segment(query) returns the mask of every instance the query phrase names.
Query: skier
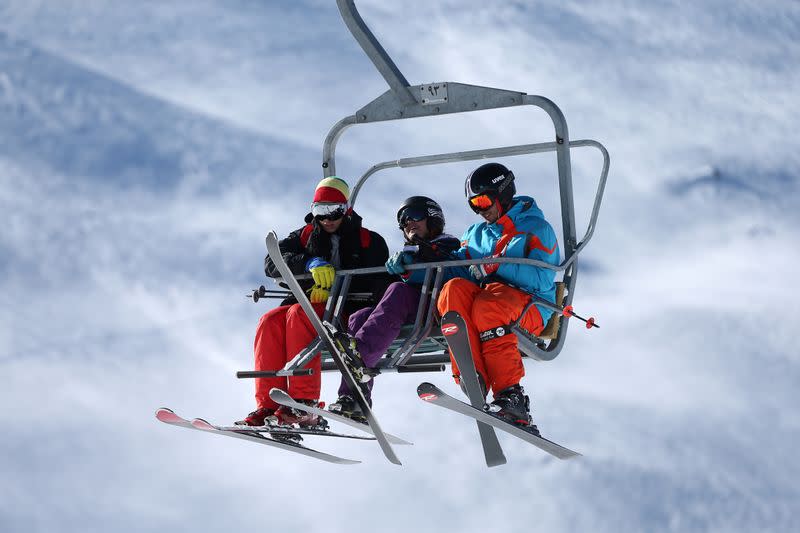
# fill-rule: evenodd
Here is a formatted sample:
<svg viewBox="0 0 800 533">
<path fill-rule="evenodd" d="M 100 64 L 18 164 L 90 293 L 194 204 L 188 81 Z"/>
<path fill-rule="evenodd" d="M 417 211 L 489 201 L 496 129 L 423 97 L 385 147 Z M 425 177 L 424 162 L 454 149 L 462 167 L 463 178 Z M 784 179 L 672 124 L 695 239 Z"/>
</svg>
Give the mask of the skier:
<svg viewBox="0 0 800 533">
<path fill-rule="evenodd" d="M 322 316 L 337 269 L 349 269 L 382 266 L 388 258 L 388 249 L 385 240 L 377 233 L 362 227 L 362 219 L 348 206 L 349 188 L 345 181 L 337 177 L 328 177 L 319 182 L 315 190 L 310 212 L 305 219 L 306 224 L 278 243 L 284 260 L 295 275 L 310 272 L 313 278 L 313 285 L 309 283 L 310 299 L 318 315 Z M 282 369 L 288 361 L 311 343 L 317 334 L 300 305 L 292 298 L 287 298 L 281 305 L 262 316 L 257 327 L 254 345 L 255 369 L 274 371 Z M 256 396 L 257 408 L 244 419 L 235 423 L 239 425 L 259 426 L 267 424 L 297 424 L 304 427 L 317 426 L 321 421 L 319 416 L 276 404 L 268 395 L 272 388 L 282 389 L 299 402 L 318 407 L 321 384 L 321 359 L 318 354 L 304 367 L 313 370 L 312 374 L 305 376 L 256 378 Z M 356 277 L 351 284 L 352 291 L 371 293 L 373 303 L 379 300 L 389 282 L 387 275 Z M 268 277 L 277 278 L 281 275 L 268 256 L 265 260 L 265 272 Z M 344 312 L 349 313 L 370 303 L 348 302 Z"/>
<path fill-rule="evenodd" d="M 369 369 L 375 366 L 399 333 L 403 325 L 414 321 L 421 295 L 421 286 L 424 280 L 424 270 L 406 272 L 405 265 L 422 262 L 440 261 L 452 258 L 452 254 L 459 246 L 459 240 L 455 237 L 444 233 L 445 219 L 440 205 L 430 198 L 423 196 L 411 196 L 404 201 L 397 212 L 397 222 L 404 236 L 406 245 L 404 250 L 396 252 L 386 263 L 387 272 L 401 276 L 402 280 L 391 284 L 380 301 L 376 306 L 361 309 L 350 316 L 348 324 L 349 334 L 340 333 L 334 337 L 349 365 L 355 372 L 357 381 L 366 382 L 361 389 L 371 406 L 372 381 Z M 346 382 L 342 380 L 337 401 L 328 406 L 328 410 L 356 419 L 363 419 L 363 414 Z"/>
<path fill-rule="evenodd" d="M 524 369 L 515 334 L 510 334 L 509 327 L 517 318 L 521 327 L 535 335 L 541 332 L 553 311 L 537 304 L 529 307 L 524 316 L 519 316 L 534 295 L 553 302 L 555 298 L 554 270 L 529 265 L 489 263 L 469 267 L 469 278 L 454 278 L 443 286 L 437 305 L 440 315 L 452 310 L 457 311 L 466 322 L 476 368 L 485 398 L 489 390 L 493 391 L 493 400 L 490 405 L 491 412 L 515 424 L 524 426 L 538 435 L 538 429 L 530 417 L 529 398 L 520 384 Z M 485 220 L 469 227 L 462 237 L 461 248 L 454 254 L 463 260 L 490 257 L 514 257 L 535 259 L 556 265 L 560 262 L 556 235 L 532 197 L 515 195 L 514 173 L 500 163 L 488 163 L 476 168 L 465 180 L 465 193 L 470 208 Z M 451 353 L 452 368 L 455 380 L 460 384 L 460 372 Z"/>
</svg>

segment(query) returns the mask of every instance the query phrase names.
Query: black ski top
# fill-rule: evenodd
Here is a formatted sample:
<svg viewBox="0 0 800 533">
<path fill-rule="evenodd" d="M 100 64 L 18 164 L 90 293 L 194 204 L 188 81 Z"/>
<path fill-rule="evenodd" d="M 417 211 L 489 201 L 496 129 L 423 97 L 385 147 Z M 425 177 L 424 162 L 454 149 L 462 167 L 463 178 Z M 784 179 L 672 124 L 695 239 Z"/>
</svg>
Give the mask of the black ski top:
<svg viewBox="0 0 800 533">
<path fill-rule="evenodd" d="M 415 254 L 415 262 L 420 263 L 443 261 L 454 258 L 453 254 L 460 248 L 461 244 L 459 239 L 449 234 L 442 233 L 429 240 L 417 238 L 410 240 L 406 240 L 406 245 L 416 245 L 420 247 Z"/>
<path fill-rule="evenodd" d="M 330 263 L 338 270 L 384 266 L 388 258 L 388 246 L 381 235 L 362 226 L 362 218 L 352 210 L 343 220 L 338 230 L 333 235 L 326 232 L 310 213 L 305 217 L 306 225 L 294 231 L 278 243 L 284 260 L 292 272 L 299 275 L 306 273 L 305 265 L 312 257 L 321 257 Z M 373 305 L 379 301 L 392 279 L 388 274 L 381 274 L 353 276 L 349 293 L 370 293 L 373 302 L 359 302 L 360 305 L 347 305 L 348 312 L 369 305 Z M 280 274 L 268 255 L 265 259 L 265 272 L 268 277 L 277 278 Z M 314 284 L 312 280 L 301 280 L 300 284 L 306 290 Z M 293 296 L 283 301 L 282 305 L 297 303 Z"/>
<path fill-rule="evenodd" d="M 406 239 L 406 246 L 416 246 L 416 250 L 413 254 L 413 263 L 441 262 L 454 259 L 453 253 L 460 248 L 461 243 L 459 239 L 446 233 L 442 233 L 429 240 L 415 237 L 410 240 Z M 405 282 L 420 285 L 424 282 L 425 272 L 422 270 L 406 271 L 400 276 Z M 445 282 L 449 279 L 447 275 L 450 269 L 445 269 Z"/>
</svg>

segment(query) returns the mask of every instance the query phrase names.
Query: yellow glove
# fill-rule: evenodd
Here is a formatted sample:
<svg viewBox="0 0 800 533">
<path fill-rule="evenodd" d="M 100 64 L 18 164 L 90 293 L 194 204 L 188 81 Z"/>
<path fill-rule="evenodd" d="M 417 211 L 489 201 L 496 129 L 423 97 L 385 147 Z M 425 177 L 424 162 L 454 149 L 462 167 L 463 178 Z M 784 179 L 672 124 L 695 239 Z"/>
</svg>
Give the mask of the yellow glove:
<svg viewBox="0 0 800 533">
<path fill-rule="evenodd" d="M 317 256 L 308 261 L 307 265 L 307 269 L 312 275 L 314 281 L 317 286 L 322 289 L 330 289 L 333 283 L 335 275 L 335 268 L 327 262 Z"/>
<path fill-rule="evenodd" d="M 310 289 L 310 299 L 311 303 L 323 303 L 327 301 L 329 297 L 329 290 L 320 287 L 316 285 Z"/>
</svg>

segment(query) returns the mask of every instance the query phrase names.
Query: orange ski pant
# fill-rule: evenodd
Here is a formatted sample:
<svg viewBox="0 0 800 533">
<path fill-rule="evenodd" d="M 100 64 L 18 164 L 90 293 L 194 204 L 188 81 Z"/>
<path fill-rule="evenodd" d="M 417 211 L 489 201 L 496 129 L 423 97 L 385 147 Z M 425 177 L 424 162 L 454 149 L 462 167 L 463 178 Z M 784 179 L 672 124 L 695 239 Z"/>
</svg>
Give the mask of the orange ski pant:
<svg viewBox="0 0 800 533">
<path fill-rule="evenodd" d="M 488 330 L 507 325 L 518 318 L 530 298 L 527 293 L 501 283 L 489 283 L 483 288 L 465 278 L 455 278 L 445 284 L 437 302 L 438 312 L 442 315 L 449 311 L 457 311 L 466 323 L 476 369 L 490 390 L 497 392 L 519 383 L 525 372 L 516 335 L 512 333 L 484 342 L 480 342 L 479 333 Z M 531 306 L 520 322 L 520 326 L 534 334 L 540 333 L 544 326 L 541 315 L 535 306 Z M 460 372 L 451 352 L 452 371 L 457 383 L 460 377 Z"/>
<path fill-rule="evenodd" d="M 255 370 L 262 371 L 276 371 L 282 369 L 285 365 L 318 336 L 299 303 L 277 307 L 263 315 L 258 324 L 254 342 Z M 310 369 L 314 372 L 307 376 L 255 378 L 257 407 L 277 409 L 278 405 L 269 396 L 269 391 L 273 388 L 282 389 L 295 399 L 319 399 L 321 387 L 321 359 L 318 353 L 304 368 Z M 324 313 L 325 304 L 312 304 L 319 317 Z"/>
</svg>

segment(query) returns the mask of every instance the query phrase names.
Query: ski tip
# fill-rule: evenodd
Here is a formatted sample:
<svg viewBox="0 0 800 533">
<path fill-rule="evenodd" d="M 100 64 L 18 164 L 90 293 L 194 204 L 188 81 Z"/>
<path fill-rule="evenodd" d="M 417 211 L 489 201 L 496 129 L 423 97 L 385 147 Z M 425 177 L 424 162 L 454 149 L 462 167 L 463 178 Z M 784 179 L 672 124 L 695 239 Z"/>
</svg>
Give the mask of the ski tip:
<svg viewBox="0 0 800 533">
<path fill-rule="evenodd" d="M 270 398 L 276 401 L 279 399 L 283 400 L 292 398 L 283 390 L 278 388 L 272 388 L 269 393 Z"/>
<path fill-rule="evenodd" d="M 423 393 L 419 393 L 419 398 L 424 401 L 431 402 L 431 401 L 435 401 L 438 399 L 438 395 L 434 393 L 427 392 L 421 392 Z"/>
<path fill-rule="evenodd" d="M 268 249 L 268 251 L 270 246 L 277 246 L 278 240 L 277 233 L 273 230 L 272 229 L 265 237 L 265 242 Z"/>
<path fill-rule="evenodd" d="M 417 392 L 421 399 L 423 395 L 432 394 L 436 395 L 438 388 L 434 385 L 428 382 L 422 382 L 417 388 Z"/>
<path fill-rule="evenodd" d="M 158 420 L 165 423 L 170 423 L 183 422 L 184 420 L 173 412 L 171 409 L 162 407 L 156 410 L 155 415 Z"/>
<path fill-rule="evenodd" d="M 442 316 L 442 323 L 446 322 L 459 321 L 464 321 L 460 314 L 456 310 L 451 310 L 447 312 Z"/>
<path fill-rule="evenodd" d="M 198 429 L 209 431 L 214 431 L 215 427 L 205 420 L 200 418 L 197 418 L 191 421 L 192 426 Z"/>
</svg>

